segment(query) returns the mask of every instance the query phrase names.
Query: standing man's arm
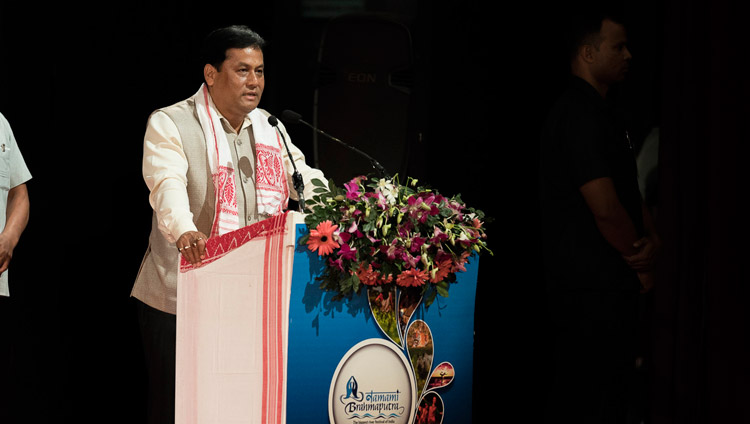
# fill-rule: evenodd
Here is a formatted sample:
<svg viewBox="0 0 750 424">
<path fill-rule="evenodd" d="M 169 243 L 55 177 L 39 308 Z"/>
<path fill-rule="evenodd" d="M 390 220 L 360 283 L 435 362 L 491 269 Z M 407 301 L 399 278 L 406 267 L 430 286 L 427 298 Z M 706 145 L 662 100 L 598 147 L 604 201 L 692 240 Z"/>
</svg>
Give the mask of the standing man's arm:
<svg viewBox="0 0 750 424">
<path fill-rule="evenodd" d="M 656 231 L 654 223 L 650 213 L 645 203 L 642 203 L 642 211 L 646 235 L 642 238 L 635 242 L 634 247 L 638 248 L 638 254 L 623 257 L 631 268 L 637 271 L 640 280 L 643 287 L 641 291 L 646 292 L 650 290 L 654 284 L 654 276 L 653 267 L 657 257 L 658 251 L 660 250 L 661 242 Z"/>
<path fill-rule="evenodd" d="M 156 214 L 158 228 L 164 237 L 178 249 L 185 259 L 195 266 L 200 264 L 205 252 L 206 235 L 198 231 L 193 222 L 186 189 L 188 163 L 184 153 L 178 129 L 172 120 L 164 112 L 155 112 L 150 116 L 144 139 L 143 176 L 150 191 L 149 201 Z"/>
<path fill-rule="evenodd" d="M 602 177 L 590 181 L 582 185 L 579 189 L 586 203 L 594 217 L 597 227 L 608 243 L 624 256 L 635 255 L 639 251 L 634 245 L 639 238 L 634 225 L 618 198 L 611 177 Z"/>
<path fill-rule="evenodd" d="M 636 271 L 650 271 L 654 264 L 661 242 L 657 234 L 653 220 L 649 211 L 645 203 L 642 203 L 642 212 L 644 224 L 644 228 L 646 233 L 642 238 L 635 242 L 634 246 L 639 250 L 635 255 L 629 255 L 624 257 L 627 263 Z"/>
<path fill-rule="evenodd" d="M 0 273 L 7 271 L 15 247 L 18 243 L 23 232 L 28 222 L 29 216 L 29 199 L 26 184 L 21 184 L 9 190 L 6 214 L 6 222 L 4 230 L 0 234 Z"/>
<path fill-rule="evenodd" d="M 605 177 L 589 181 L 580 187 L 580 191 L 593 215 L 597 226 L 604 238 L 617 250 L 621 253 L 628 264 L 636 271 L 642 286 L 642 293 L 652 289 L 654 282 L 653 274 L 651 269 L 659 242 L 655 232 L 653 222 L 646 208 L 642 207 L 644 215 L 644 224 L 647 233 L 645 237 L 639 238 L 634 225 L 618 198 L 611 178 Z"/>
</svg>

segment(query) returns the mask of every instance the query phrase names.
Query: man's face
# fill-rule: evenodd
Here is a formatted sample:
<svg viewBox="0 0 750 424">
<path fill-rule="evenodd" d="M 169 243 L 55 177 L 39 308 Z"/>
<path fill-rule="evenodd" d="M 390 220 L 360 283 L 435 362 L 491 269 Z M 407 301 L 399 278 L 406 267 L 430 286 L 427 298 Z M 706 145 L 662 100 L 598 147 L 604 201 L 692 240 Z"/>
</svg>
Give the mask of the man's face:
<svg viewBox="0 0 750 424">
<path fill-rule="evenodd" d="M 602 24 L 601 32 L 600 32 L 602 40 L 598 49 L 594 49 L 595 62 L 592 65 L 592 71 L 595 77 L 602 82 L 609 84 L 623 80 L 628 70 L 630 60 L 632 57 L 627 47 L 627 39 L 625 28 L 621 25 L 605 18 Z"/>
<path fill-rule="evenodd" d="M 264 87 L 264 69 L 263 54 L 260 49 L 250 47 L 241 49 L 237 48 L 227 49 L 226 58 L 219 70 L 210 65 L 206 65 L 205 74 L 207 84 L 210 88 L 210 92 L 214 102 L 221 113 L 231 122 L 244 119 L 244 116 L 256 108 L 259 104 Z"/>
</svg>

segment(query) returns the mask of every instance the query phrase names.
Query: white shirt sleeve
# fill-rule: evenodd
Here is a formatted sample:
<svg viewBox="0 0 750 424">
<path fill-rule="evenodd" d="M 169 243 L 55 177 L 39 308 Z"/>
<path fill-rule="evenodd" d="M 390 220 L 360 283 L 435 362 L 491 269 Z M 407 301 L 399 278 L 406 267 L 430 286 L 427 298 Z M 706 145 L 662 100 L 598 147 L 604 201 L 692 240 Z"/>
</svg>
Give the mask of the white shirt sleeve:
<svg viewBox="0 0 750 424">
<path fill-rule="evenodd" d="M 170 243 L 174 243 L 185 231 L 197 231 L 190 208 L 187 192 L 187 176 L 188 162 L 184 153 L 179 131 L 173 121 L 164 112 L 158 111 L 150 116 L 144 139 L 144 149 L 142 169 L 144 179 L 150 191 L 149 200 L 151 206 L 155 212 L 159 230 Z"/>
<path fill-rule="evenodd" d="M 29 171 L 18 146 L 11 128 L 8 122 L 4 116 L 0 114 L 0 133 L 5 137 L 2 137 L 2 154 L 6 155 L 8 161 L 3 163 L 8 165 L 8 175 L 9 179 L 8 188 L 11 189 L 27 182 L 32 177 Z"/>
</svg>

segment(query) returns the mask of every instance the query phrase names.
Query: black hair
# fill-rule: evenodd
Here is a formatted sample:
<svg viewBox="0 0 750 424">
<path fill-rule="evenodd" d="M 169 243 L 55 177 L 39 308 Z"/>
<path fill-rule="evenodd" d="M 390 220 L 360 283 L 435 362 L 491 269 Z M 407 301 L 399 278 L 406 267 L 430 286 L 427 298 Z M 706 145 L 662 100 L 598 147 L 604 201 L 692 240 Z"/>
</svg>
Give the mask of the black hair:
<svg viewBox="0 0 750 424">
<path fill-rule="evenodd" d="M 598 47 L 602 41 L 601 34 L 601 28 L 604 20 L 610 20 L 619 24 L 624 24 L 624 19 L 622 15 L 616 11 L 591 8 L 587 8 L 584 10 L 580 10 L 571 17 L 567 38 L 569 59 L 573 60 L 577 54 L 580 47 L 584 45 L 593 45 Z"/>
<path fill-rule="evenodd" d="M 200 59 L 203 64 L 210 64 L 219 70 L 226 57 L 226 50 L 233 48 L 239 48 L 241 49 L 249 47 L 256 48 L 262 51 L 266 43 L 264 39 L 257 33 L 246 26 L 242 25 L 234 25 L 213 30 L 204 40 L 200 53 Z"/>
</svg>

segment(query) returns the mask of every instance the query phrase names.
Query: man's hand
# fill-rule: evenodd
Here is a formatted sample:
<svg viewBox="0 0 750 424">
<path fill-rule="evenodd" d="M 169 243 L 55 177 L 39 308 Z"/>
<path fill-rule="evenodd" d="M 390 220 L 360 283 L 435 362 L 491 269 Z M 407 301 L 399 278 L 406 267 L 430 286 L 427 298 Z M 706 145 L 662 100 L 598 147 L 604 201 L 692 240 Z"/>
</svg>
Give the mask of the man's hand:
<svg viewBox="0 0 750 424">
<path fill-rule="evenodd" d="M 176 242 L 176 246 L 184 258 L 194 266 L 200 266 L 202 261 L 205 257 L 205 250 L 207 237 L 202 233 L 198 231 L 188 231 L 181 235 Z"/>
<path fill-rule="evenodd" d="M 0 234 L 0 273 L 1 273 L 7 270 L 13 254 L 13 250 L 16 244 L 10 237 L 5 234 Z"/>
<path fill-rule="evenodd" d="M 623 256 L 627 264 L 635 271 L 643 272 L 652 270 L 659 248 L 659 242 L 649 237 L 643 237 L 635 242 L 632 246 L 638 250 L 636 254 L 629 256 Z"/>
<path fill-rule="evenodd" d="M 637 273 L 641 286 L 640 293 L 646 293 L 650 291 L 653 287 L 655 282 L 654 274 L 651 270 L 646 272 L 639 272 Z"/>
</svg>

